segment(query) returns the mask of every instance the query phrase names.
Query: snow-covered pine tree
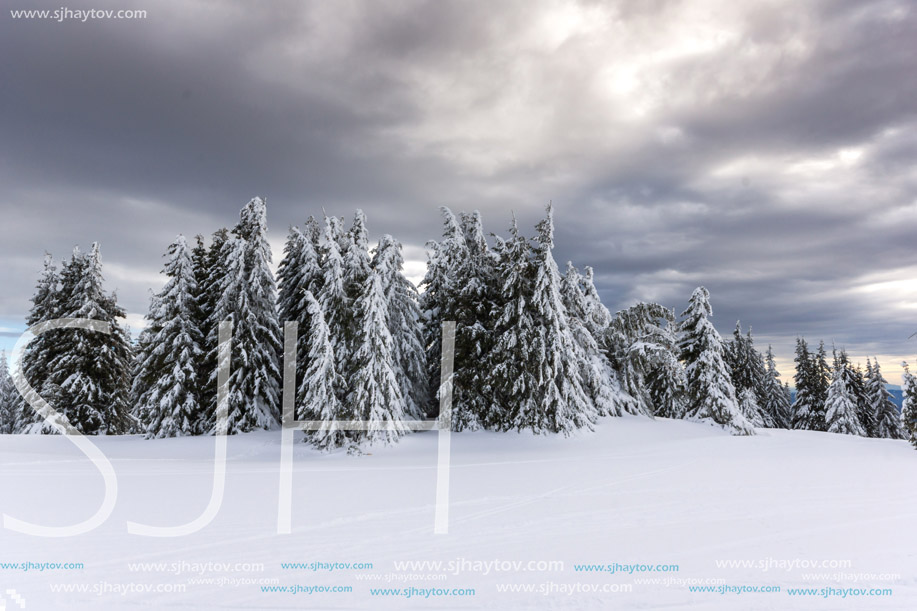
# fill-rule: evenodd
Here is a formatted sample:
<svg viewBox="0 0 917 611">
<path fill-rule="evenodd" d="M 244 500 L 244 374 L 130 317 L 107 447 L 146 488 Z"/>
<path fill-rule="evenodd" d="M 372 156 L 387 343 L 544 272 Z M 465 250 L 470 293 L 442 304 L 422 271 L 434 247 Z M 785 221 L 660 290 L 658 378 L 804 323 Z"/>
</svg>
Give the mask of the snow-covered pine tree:
<svg viewBox="0 0 917 611">
<path fill-rule="evenodd" d="M 296 420 L 319 420 L 323 422 L 322 428 L 306 435 L 304 440 L 312 443 L 320 449 L 330 449 L 347 445 L 349 432 L 339 429 L 339 421 L 353 419 L 353 414 L 347 413 L 339 399 L 345 392 L 345 379 L 337 372 L 333 343 L 322 307 L 310 291 L 306 290 L 304 296 L 310 323 L 306 344 L 309 350 L 308 367 L 300 382 L 297 394 L 303 399 L 296 405 Z"/>
<path fill-rule="evenodd" d="M 792 429 L 813 430 L 822 431 L 826 430 L 824 411 L 824 402 L 819 402 L 820 386 L 820 368 L 814 355 L 809 352 L 807 341 L 803 338 L 797 338 L 795 358 L 796 370 L 795 376 L 796 396 L 792 406 L 793 416 Z"/>
<path fill-rule="evenodd" d="M 57 390 L 48 378 L 58 347 L 55 336 L 66 330 L 51 330 L 33 338 L 27 345 L 22 354 L 21 366 L 24 377 L 40 397 L 50 400 L 56 394 Z M 56 267 L 50 254 L 46 254 L 42 271 L 36 286 L 36 291 L 32 298 L 32 305 L 26 320 L 28 327 L 60 317 L 61 308 L 60 279 Z M 44 424 L 40 415 L 17 393 L 14 411 L 15 419 L 12 432 L 21 433 L 52 433 L 56 430 Z"/>
<path fill-rule="evenodd" d="M 625 396 L 610 363 L 592 332 L 589 318 L 593 306 L 587 301 L 583 275 L 568 261 L 566 273 L 562 281 L 561 291 L 569 322 L 575 338 L 586 357 L 580 372 L 581 378 L 599 416 L 621 416 L 625 405 L 632 399 Z"/>
<path fill-rule="evenodd" d="M 540 382 L 535 375 L 537 359 L 533 349 L 537 332 L 532 308 L 534 267 L 527 240 L 520 233 L 514 215 L 508 241 L 498 238 L 495 250 L 499 253 L 496 276 L 504 281 L 501 290 L 502 309 L 495 325 L 495 344 L 487 363 L 489 374 L 489 386 L 494 390 L 495 408 L 492 427 L 499 430 L 507 430 L 513 427 L 520 415 L 534 413 L 538 410 L 537 387 Z"/>
<path fill-rule="evenodd" d="M 49 381 L 55 390 L 50 402 L 77 429 L 88 435 L 129 433 L 135 428 L 136 422 L 129 412 L 129 399 L 132 357 L 129 336 L 117 320 L 125 316 L 124 310 L 117 304 L 115 296 L 104 292 L 99 245 L 94 243 L 89 254 L 84 254 L 75 249 L 72 258 L 64 265 L 61 275 L 60 317 L 90 319 L 110 323 L 110 334 L 80 329 L 59 330 L 55 336 L 55 354 L 48 373 Z"/>
<path fill-rule="evenodd" d="M 731 379 L 737 394 L 751 385 L 744 383 L 749 376 L 749 372 L 745 362 L 746 352 L 744 345 L 744 337 L 742 333 L 740 321 L 737 320 L 732 340 L 724 340 L 723 345 L 723 360 L 730 372 Z"/>
<path fill-rule="evenodd" d="M 18 394 L 9 371 L 9 366 L 5 351 L 0 351 L 0 434 L 10 434 L 14 432 L 15 423 L 16 405 Z"/>
<path fill-rule="evenodd" d="M 216 311 L 221 297 L 221 287 L 227 274 L 226 263 L 229 252 L 231 235 L 228 229 L 222 228 L 212 234 L 210 246 L 204 250 L 203 239 L 198 240 L 192 258 L 197 286 L 195 298 L 198 316 L 198 323 L 203 339 L 202 347 L 203 353 L 199 363 L 198 378 L 200 380 L 199 397 L 201 408 L 201 416 L 195 427 L 198 431 L 209 431 L 214 427 L 217 398 L 217 385 L 218 323 Z"/>
<path fill-rule="evenodd" d="M 754 347 L 754 341 L 750 328 L 747 334 L 743 336 L 740 322 L 737 321 L 733 339 L 725 349 L 727 365 L 730 367 L 733 384 L 735 388 L 740 407 L 744 415 L 757 427 L 774 428 L 774 420 L 760 407 L 764 401 L 764 388 L 766 373 L 761 355 Z M 753 396 L 748 396 L 747 390 L 752 392 Z"/>
<path fill-rule="evenodd" d="M 344 278 L 343 259 L 341 255 L 339 236 L 341 231 L 339 218 L 325 216 L 325 224 L 319 246 L 319 257 L 322 275 L 319 290 L 315 297 L 321 305 L 324 318 L 327 325 L 335 359 L 335 371 L 348 380 L 352 342 L 349 334 L 354 327 L 354 312 L 344 287 Z M 341 388 L 341 393 L 338 397 L 338 402 L 343 404 L 346 398 Z"/>
<path fill-rule="evenodd" d="M 358 209 L 355 213 L 351 228 L 347 234 L 348 240 L 346 250 L 342 250 L 343 263 L 344 285 L 345 291 L 352 303 L 356 302 L 365 291 L 366 281 L 371 271 L 371 261 L 368 243 L 368 234 L 366 224 L 366 217 L 362 210 Z"/>
<path fill-rule="evenodd" d="M 352 360 L 354 367 L 344 411 L 353 415 L 354 420 L 369 421 L 378 425 L 379 429 L 364 431 L 351 431 L 349 436 L 354 443 L 354 447 L 367 443 L 383 442 L 390 443 L 410 431 L 403 423 L 406 418 L 406 404 L 395 372 L 392 339 L 387 326 L 387 309 L 380 276 L 371 269 L 364 283 L 364 289 L 355 303 L 356 316 L 358 332 L 356 348 Z"/>
<path fill-rule="evenodd" d="M 583 427 L 591 428 L 597 418 L 597 411 L 584 389 L 580 376 L 580 370 L 587 357 L 573 336 L 562 299 L 560 274 L 552 252 L 554 241 L 553 207 L 548 205 L 546 218 L 537 223 L 533 257 L 534 278 L 532 299 L 529 306 L 536 321 L 534 342 L 528 347 L 535 357 L 533 376 L 539 383 L 536 387 L 535 409 L 515 413 L 514 423 L 518 429 L 528 428 L 537 433 L 569 433 Z"/>
<path fill-rule="evenodd" d="M 858 421 L 856 403 L 848 389 L 843 366 L 839 366 L 835 371 L 833 380 L 828 389 L 826 401 L 826 424 L 828 432 L 853 435 L 864 435 L 864 431 Z"/>
<path fill-rule="evenodd" d="M 857 408 L 857 418 L 864 436 L 876 437 L 876 415 L 872 409 L 864 375 L 859 365 L 853 367 L 845 350 L 843 348 L 837 357 L 842 364 L 847 389 Z"/>
<path fill-rule="evenodd" d="M 730 375 L 724 362 L 722 341 L 719 334 L 707 318 L 713 313 L 709 301 L 710 295 L 706 288 L 698 287 L 691 296 L 688 307 L 682 314 L 682 336 L 680 344 L 682 359 L 685 363 L 688 395 L 686 415 L 688 419 L 716 424 L 735 435 L 754 435 L 754 428 L 739 410 Z"/>
<path fill-rule="evenodd" d="M 817 403 L 820 406 L 821 414 L 824 415 L 826 410 L 825 405 L 827 398 L 827 390 L 829 385 L 833 379 L 833 370 L 827 361 L 827 356 L 824 341 L 820 340 L 818 349 L 814 356 L 813 381 Z M 825 428 L 819 430 L 827 430 Z"/>
<path fill-rule="evenodd" d="M 314 245 L 313 236 L 318 229 L 314 218 L 310 217 L 306 222 L 304 232 L 295 226 L 291 227 L 284 251 L 284 256 L 278 267 L 278 312 L 281 325 L 294 321 L 298 323 L 296 380 L 302 380 L 310 366 L 309 360 L 310 348 L 305 340 L 310 336 L 307 291 L 314 295 L 318 293 L 322 274 L 316 249 Z M 300 405 L 304 397 L 298 392 L 295 404 Z"/>
<path fill-rule="evenodd" d="M 649 415 L 655 414 L 675 416 L 683 411 L 685 383 L 683 368 L 678 362 L 674 315 L 670 310 L 656 303 L 639 303 L 617 313 L 611 322 L 607 336 L 612 365 L 619 374 L 622 388 L 632 400 L 624 403 L 624 409 L 630 413 Z M 668 405 L 655 403 L 654 396 L 674 393 Z M 672 386 L 666 389 L 662 388 L 663 380 Z"/>
<path fill-rule="evenodd" d="M 598 344 L 600 349 L 608 353 L 609 347 L 609 328 L 612 318 L 611 313 L 601 300 L 594 282 L 594 272 L 592 267 L 585 266 L 582 280 L 582 284 L 585 297 L 585 318 L 587 326 Z"/>
<path fill-rule="evenodd" d="M 455 431 L 473 430 L 486 426 L 500 429 L 503 422 L 500 403 L 488 399 L 492 393 L 489 377 L 481 379 L 481 358 L 487 358 L 489 339 L 484 331 L 490 327 L 490 321 L 479 320 L 479 313 L 488 308 L 487 292 L 489 259 L 485 240 L 482 244 L 477 238 L 483 238 L 483 231 L 479 235 L 476 227 L 468 227 L 467 235 L 451 210 L 442 206 L 443 236 L 441 241 L 428 243 L 428 263 L 427 272 L 421 285 L 423 289 L 420 300 L 423 324 L 423 338 L 426 349 L 427 377 L 431 383 L 428 413 L 435 414 L 438 410 L 442 321 L 456 321 L 455 355 L 454 360 L 452 426 Z M 480 295 L 485 301 L 476 301 Z M 473 224 L 473 218 L 465 224 Z"/>
<path fill-rule="evenodd" d="M 454 302 L 447 308 L 449 319 L 456 321 L 453 407 L 464 421 L 460 426 L 471 428 L 479 424 L 488 428 L 500 428 L 501 410 L 495 404 L 487 370 L 479 365 L 488 359 L 494 343 L 494 323 L 501 304 L 499 296 L 499 282 L 495 275 L 496 253 L 491 251 L 484 233 L 481 216 L 478 211 L 460 214 L 460 223 L 464 244 L 459 243 L 453 255 L 455 264 L 451 269 L 453 276 L 450 282 L 454 288 Z"/>
<path fill-rule="evenodd" d="M 784 387 L 779 380 L 780 374 L 776 367 L 775 357 L 772 348 L 769 344 L 765 357 L 766 367 L 765 381 L 763 390 L 765 398 L 761 407 L 763 412 L 767 414 L 777 428 L 792 428 L 792 411 L 789 399 Z"/>
<path fill-rule="evenodd" d="M 887 387 L 887 382 L 882 374 L 878 359 L 873 363 L 867 359 L 867 394 L 869 398 L 870 411 L 875 415 L 875 423 L 874 436 L 879 438 L 904 439 L 905 433 L 902 427 L 901 417 L 896 406 L 892 400 L 892 396 Z"/>
<path fill-rule="evenodd" d="M 180 234 L 168 249 L 169 259 L 163 270 L 168 279 L 163 289 L 153 297 L 147 317 L 148 325 L 141 334 L 135 364 L 132 397 L 134 409 L 147 438 L 160 438 L 200 434 L 204 432 L 198 428 L 202 420 L 200 396 L 199 364 L 202 354 L 202 334 L 197 325 L 195 296 L 197 288 L 191 253 L 185 237 Z"/>
<path fill-rule="evenodd" d="M 404 276 L 403 269 L 404 262 L 401 244 L 390 235 L 384 235 L 380 240 L 373 257 L 372 266 L 379 276 L 387 309 L 387 324 L 393 342 L 392 347 L 396 376 L 399 381 L 409 417 L 416 419 L 423 418 L 425 403 L 429 395 L 422 327 L 416 287 Z"/>
<path fill-rule="evenodd" d="M 903 377 L 903 400 L 901 416 L 901 422 L 905 437 L 917 449 L 917 379 L 914 375 L 910 373 L 907 362 L 901 362 L 904 370 Z"/>
<path fill-rule="evenodd" d="M 219 285 L 220 297 L 215 309 L 211 325 L 215 329 L 220 321 L 231 320 L 233 324 L 231 367 L 228 392 L 229 412 L 227 434 L 246 432 L 257 428 L 270 429 L 276 425 L 280 416 L 279 394 L 281 341 L 281 333 L 276 308 L 276 288 L 270 268 L 271 252 L 267 239 L 266 208 L 263 199 L 255 197 L 241 210 L 239 223 L 221 250 L 225 251 L 225 273 Z"/>
<path fill-rule="evenodd" d="M 746 388 L 738 393 L 738 399 L 739 410 L 754 427 L 761 428 L 773 428 L 770 423 L 765 421 L 765 417 L 763 411 L 757 402 L 756 394 L 752 388 Z"/>
</svg>

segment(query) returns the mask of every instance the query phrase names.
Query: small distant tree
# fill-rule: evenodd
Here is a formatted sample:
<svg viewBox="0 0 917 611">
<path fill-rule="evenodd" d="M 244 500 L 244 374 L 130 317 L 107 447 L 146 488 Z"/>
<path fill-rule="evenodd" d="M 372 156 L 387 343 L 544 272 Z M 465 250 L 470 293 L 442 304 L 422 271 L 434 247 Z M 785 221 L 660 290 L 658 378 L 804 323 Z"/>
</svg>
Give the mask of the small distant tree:
<svg viewBox="0 0 917 611">
<path fill-rule="evenodd" d="M 902 424 L 907 438 L 914 447 L 917 448 L 917 380 L 909 371 L 907 362 L 903 362 L 902 365 L 904 369 L 903 380 L 903 407 L 901 416 L 902 420 Z"/>
</svg>

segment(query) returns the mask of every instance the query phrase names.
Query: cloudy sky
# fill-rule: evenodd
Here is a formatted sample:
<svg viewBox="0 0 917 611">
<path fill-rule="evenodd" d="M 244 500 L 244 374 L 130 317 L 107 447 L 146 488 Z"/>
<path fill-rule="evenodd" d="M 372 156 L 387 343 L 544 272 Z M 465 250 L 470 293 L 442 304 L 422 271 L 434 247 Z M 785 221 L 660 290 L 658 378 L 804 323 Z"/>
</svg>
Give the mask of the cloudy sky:
<svg viewBox="0 0 917 611">
<path fill-rule="evenodd" d="M 162 252 L 177 233 L 192 235 L 235 223 L 239 208 L 254 195 L 266 196 L 276 258 L 289 225 L 322 212 L 350 216 L 358 206 L 367 212 L 373 237 L 389 232 L 404 242 L 411 274 L 423 274 L 424 242 L 440 232 L 439 206 L 482 211 L 488 231 L 504 233 L 512 212 L 530 229 L 551 200 L 556 208 L 558 261 L 594 266 L 601 294 L 612 311 L 648 299 L 682 310 L 693 287 L 703 284 L 712 292 L 715 324 L 728 334 L 738 319 L 753 326 L 759 344 L 773 343 L 787 374 L 796 335 L 844 346 L 859 360 L 878 354 L 891 381 L 898 382 L 900 360 L 917 356 L 917 230 L 917 13 L 913 3 L 895 1 L 767 2 L 569 2 L 565 1 L 269 2 L 164 1 L 65 3 L 69 9 L 144 9 L 146 19 L 14 20 L 9 9 L 43 7 L 29 0 L 1 0 L 0 25 L 0 332 L 8 347 L 20 331 L 44 251 L 63 257 L 76 245 L 102 244 L 106 279 L 138 326 L 151 290 L 161 286 Z"/>
</svg>

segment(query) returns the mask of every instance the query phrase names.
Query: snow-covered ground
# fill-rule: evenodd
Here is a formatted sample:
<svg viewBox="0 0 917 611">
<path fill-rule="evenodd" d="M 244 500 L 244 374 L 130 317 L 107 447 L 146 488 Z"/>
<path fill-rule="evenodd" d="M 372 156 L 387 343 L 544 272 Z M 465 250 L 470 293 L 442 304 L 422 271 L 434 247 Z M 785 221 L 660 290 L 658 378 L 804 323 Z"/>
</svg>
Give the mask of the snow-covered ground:
<svg viewBox="0 0 917 611">
<path fill-rule="evenodd" d="M 212 486 L 214 437 L 146 441 L 132 436 L 92 439 L 113 463 L 119 482 L 117 505 L 108 522 L 89 534 L 51 540 L 0 530 L 0 594 L 9 610 L 24 609 L 362 609 L 366 608 L 559 609 L 917 609 L 917 453 L 904 442 L 795 431 L 765 431 L 754 437 L 732 437 L 710 427 L 690 422 L 626 418 L 602 420 L 596 432 L 570 438 L 488 433 L 453 434 L 449 534 L 433 535 L 437 433 L 417 433 L 388 448 L 374 448 L 365 456 L 323 455 L 297 442 L 294 455 L 293 534 L 277 535 L 280 432 L 262 432 L 230 438 L 225 500 L 213 523 L 194 535 L 168 539 L 128 535 L 126 521 L 166 526 L 188 522 L 204 511 Z M 102 477 L 66 438 L 51 436 L 0 436 L 0 512 L 49 526 L 75 523 L 94 513 L 102 497 Z M 645 565 L 653 570 L 577 571 L 577 565 Z M 351 567 L 284 569 L 281 563 L 350 563 Z M 23 567 L 23 563 L 82 563 L 81 569 Z M 890 596 L 856 596 L 850 589 L 891 588 Z M 757 588 L 779 585 L 780 592 L 736 592 L 727 588 Z M 351 592 L 308 591 L 316 586 L 352 588 Z M 727 591 L 691 592 L 688 583 Z M 814 588 L 814 595 L 793 595 L 790 588 Z M 452 589 L 474 589 L 474 595 L 452 595 Z M 372 592 L 401 587 L 402 594 Z M 435 563 L 397 567 L 403 561 Z M 408 600 L 403 590 L 417 589 Z"/>
</svg>

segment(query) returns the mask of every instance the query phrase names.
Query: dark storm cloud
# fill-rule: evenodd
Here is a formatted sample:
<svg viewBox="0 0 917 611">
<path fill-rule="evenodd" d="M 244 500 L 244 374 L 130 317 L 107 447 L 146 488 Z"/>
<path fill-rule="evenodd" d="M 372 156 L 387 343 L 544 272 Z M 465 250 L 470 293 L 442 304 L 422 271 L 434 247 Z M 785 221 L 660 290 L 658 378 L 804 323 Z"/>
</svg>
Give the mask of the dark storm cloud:
<svg viewBox="0 0 917 611">
<path fill-rule="evenodd" d="M 286 227 L 322 210 L 349 216 L 358 205 L 368 211 L 373 235 L 390 232 L 406 243 L 416 271 L 422 244 L 440 231 L 439 205 L 482 210 L 488 231 L 505 232 L 512 209 L 529 229 L 552 199 L 557 210 L 557 258 L 594 266 L 603 295 L 612 310 L 649 298 L 681 310 L 693 286 L 704 284 L 713 292 L 716 326 L 728 334 L 739 317 L 788 359 L 796 334 L 836 341 L 856 354 L 904 355 L 917 350 L 906 341 L 917 296 L 912 244 L 917 226 L 917 73 L 914 50 L 917 16 L 905 2 L 744 3 L 690 2 L 577 3 L 545 2 L 300 2 L 244 3 L 166 2 L 111 5 L 149 10 L 147 20 L 58 23 L 0 17 L 0 188 L 3 270 L 0 320 L 22 320 L 43 251 L 64 255 L 74 245 L 102 241 L 107 279 L 131 313 L 142 314 L 149 289 L 158 287 L 162 251 L 176 233 L 207 233 L 234 222 L 238 208 L 254 194 L 268 196 L 273 242 L 280 244 Z"/>
</svg>

